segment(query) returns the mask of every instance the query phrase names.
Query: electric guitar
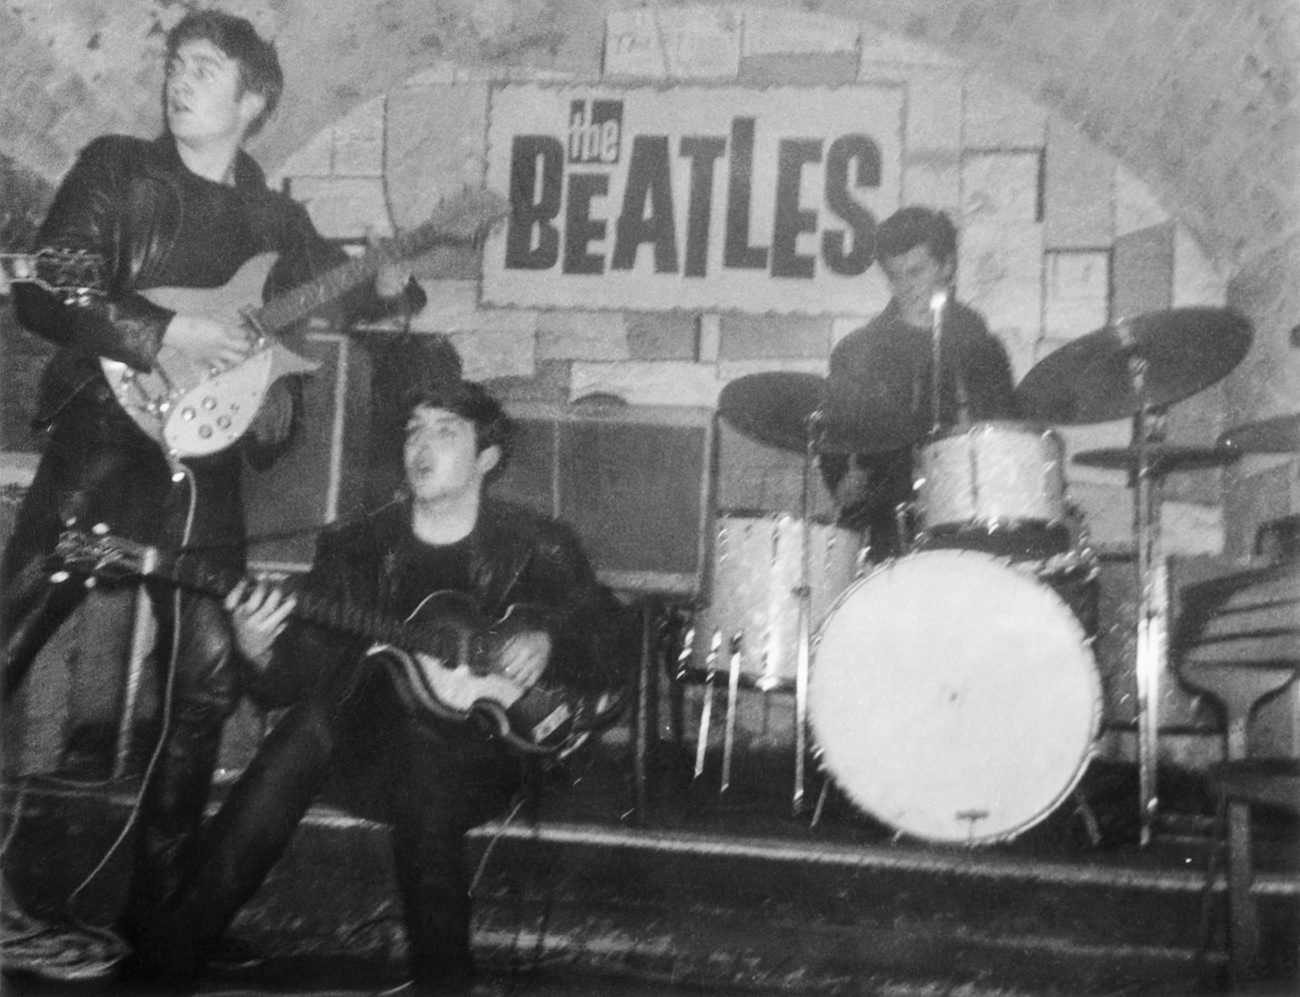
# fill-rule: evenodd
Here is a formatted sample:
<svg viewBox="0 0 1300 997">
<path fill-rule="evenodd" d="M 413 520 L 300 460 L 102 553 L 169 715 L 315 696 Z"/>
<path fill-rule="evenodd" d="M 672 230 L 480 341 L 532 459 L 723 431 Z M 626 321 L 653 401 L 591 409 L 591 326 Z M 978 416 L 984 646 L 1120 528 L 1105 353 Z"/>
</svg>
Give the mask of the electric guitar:
<svg viewBox="0 0 1300 997">
<path fill-rule="evenodd" d="M 594 733 L 609 724 L 622 704 L 618 693 L 580 695 L 542 681 L 525 690 L 498 670 L 500 648 L 512 635 L 527 628 L 527 607 L 513 607 L 498 621 L 487 620 L 469 595 L 457 592 L 431 593 L 404 621 L 356 604 L 322 598 L 308 591 L 296 591 L 293 615 L 324 628 L 374 641 L 364 657 L 387 667 L 407 708 L 451 721 L 485 720 L 492 733 L 512 748 L 527 754 L 563 758 L 581 746 Z M 175 556 L 160 549 L 116 536 L 69 530 L 61 534 L 54 555 L 68 569 L 80 570 L 105 579 L 158 578 L 192 591 L 223 597 L 245 576 L 236 571 L 215 567 L 190 554 Z"/>
<path fill-rule="evenodd" d="M 152 371 L 140 372 L 123 362 L 101 357 L 100 366 L 118 403 L 146 434 L 177 458 L 204 456 L 225 449 L 241 437 L 251 425 L 272 383 L 286 375 L 313 371 L 319 365 L 296 354 L 276 338 L 280 333 L 367 280 L 386 263 L 413 256 L 437 245 L 471 244 L 509 211 L 508 201 L 489 190 L 468 190 L 440 205 L 427 222 L 262 304 L 263 288 L 278 254 L 261 253 L 246 261 L 223 287 L 208 289 L 157 287 L 140 292 L 148 301 L 176 312 L 209 317 L 248 329 L 250 350 L 241 362 L 219 371 L 198 364 L 165 343 L 155 358 Z M 102 258 L 90 253 L 48 249 L 35 254 L 7 257 L 5 280 L 31 281 L 65 293 L 101 295 L 106 284 Z"/>
</svg>

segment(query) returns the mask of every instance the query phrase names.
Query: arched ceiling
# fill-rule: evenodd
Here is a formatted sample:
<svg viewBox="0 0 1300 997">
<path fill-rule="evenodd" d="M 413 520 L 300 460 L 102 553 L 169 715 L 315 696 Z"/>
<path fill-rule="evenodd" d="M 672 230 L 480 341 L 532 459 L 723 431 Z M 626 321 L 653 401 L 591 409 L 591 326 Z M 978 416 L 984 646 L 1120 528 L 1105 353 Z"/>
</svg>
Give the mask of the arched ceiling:
<svg viewBox="0 0 1300 997">
<path fill-rule="evenodd" d="M 1294 0 L 767 0 L 765 5 L 843 17 L 935 47 L 1034 96 L 1122 160 L 1198 235 L 1206 251 L 1229 273 L 1300 239 L 1300 215 L 1296 67 L 1300 62 L 1300 5 Z M 227 0 L 220 6 L 249 17 L 276 38 L 291 86 L 282 111 L 254 151 L 272 169 L 316 132 L 355 105 L 441 60 L 490 66 L 531 65 L 580 75 L 598 73 L 605 15 L 609 10 L 680 4 L 589 0 Z M 8 0 L 0 9 L 0 83 L 8 96 L 0 113 L 0 152 L 46 177 L 58 176 L 86 138 L 109 129 L 145 133 L 157 128 L 158 67 L 140 48 L 160 50 L 162 35 L 184 8 L 174 0 Z"/>
</svg>

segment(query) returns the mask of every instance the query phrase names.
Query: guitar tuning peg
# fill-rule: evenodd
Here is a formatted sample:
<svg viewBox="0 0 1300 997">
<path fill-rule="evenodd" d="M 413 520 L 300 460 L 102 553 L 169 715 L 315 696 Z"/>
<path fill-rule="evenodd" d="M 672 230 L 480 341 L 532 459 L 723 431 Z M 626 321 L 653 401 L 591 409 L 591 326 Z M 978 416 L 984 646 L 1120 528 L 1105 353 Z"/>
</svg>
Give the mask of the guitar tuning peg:
<svg viewBox="0 0 1300 997">
<path fill-rule="evenodd" d="M 70 579 L 70 572 L 64 569 L 53 571 L 49 577 L 49 581 L 53 584 L 60 584 Z"/>
<path fill-rule="evenodd" d="M 91 529 L 92 533 L 98 536 L 105 536 L 110 532 L 110 528 L 108 524 L 102 522 L 94 524 Z"/>
<path fill-rule="evenodd" d="M 93 575 L 89 575 L 84 579 L 83 584 L 87 590 L 92 589 L 97 586 L 97 578 Z"/>
</svg>

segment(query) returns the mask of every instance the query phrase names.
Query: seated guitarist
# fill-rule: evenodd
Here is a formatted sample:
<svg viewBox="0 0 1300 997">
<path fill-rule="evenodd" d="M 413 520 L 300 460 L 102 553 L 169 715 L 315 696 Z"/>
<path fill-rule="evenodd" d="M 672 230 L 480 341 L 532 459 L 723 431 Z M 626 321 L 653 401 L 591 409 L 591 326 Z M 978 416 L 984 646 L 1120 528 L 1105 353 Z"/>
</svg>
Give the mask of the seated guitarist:
<svg viewBox="0 0 1300 997">
<path fill-rule="evenodd" d="M 60 185 L 34 246 L 52 261 L 40 283 L 14 283 L 12 294 L 18 318 L 27 329 L 60 347 L 44 373 L 34 422 L 47 433 L 43 455 L 0 566 L 5 697 L 19 685 L 43 643 L 69 615 L 86 591 L 80 583 L 50 584 L 46 562 L 64 525 L 75 520 L 83 530 L 102 522 L 118 534 L 171 549 L 186 545 L 236 568 L 244 564 L 245 533 L 240 477 L 244 460 L 265 463 L 288 445 L 297 418 L 294 394 L 280 381 L 272 386 L 248 434 L 222 451 L 189 459 L 169 457 L 117 400 L 101 366 L 101 358 L 149 374 L 164 348 L 186 358 L 199 369 L 225 371 L 243 363 L 252 348 L 250 331 L 237 321 L 162 306 L 148 297 L 158 289 L 220 289 L 262 253 L 276 256 L 265 291 L 294 289 L 347 258 L 318 234 L 301 205 L 267 187 L 262 171 L 241 146 L 275 110 L 284 84 L 276 50 L 246 20 L 210 9 L 183 16 L 167 37 L 163 105 L 165 132 L 153 140 L 110 134 L 88 143 Z M 233 662 L 229 624 L 217 599 L 160 591 L 153 600 L 160 615 L 159 661 L 169 665 L 165 734 L 143 790 L 125 925 L 154 916 L 174 889 L 204 812 L 224 722 L 237 705 L 241 681 Z M 386 302 L 418 306 L 424 298 L 409 282 L 409 268 L 393 263 L 339 305 L 346 316 L 382 314 Z"/>
<path fill-rule="evenodd" d="M 502 738 L 497 722 L 413 707 L 408 675 L 388 653 L 366 656 L 375 642 L 304 622 L 297 603 L 320 597 L 398 619 L 425 614 L 433 631 L 459 633 L 464 621 L 441 617 L 438 600 L 453 592 L 472 595 L 483 628 L 503 620 L 484 666 L 521 690 L 564 688 L 590 707 L 607 691 L 619 693 L 630 675 L 637 647 L 635 621 L 597 580 L 575 536 L 564 525 L 484 495 L 484 484 L 507 458 L 511 425 L 498 402 L 477 383 L 446 379 L 413 392 L 403 446 L 406 492 L 367 516 L 336 524 L 321 535 L 314 564 L 295 596 L 261 585 L 238 585 L 227 599 L 241 650 L 262 676 L 257 693 L 268 707 L 290 702 L 207 830 L 197 871 L 182 900 L 137 951 L 139 960 L 158 973 L 184 978 L 198 974 L 226 927 L 282 854 L 299 820 L 326 784 L 343 789 L 345 803 L 389 822 L 415 994 L 470 993 L 475 973 L 470 941 L 471 902 L 462 846 L 468 829 L 504 811 L 521 786 L 521 753 Z M 526 744 L 533 733 L 523 728 L 517 735 Z"/>
</svg>

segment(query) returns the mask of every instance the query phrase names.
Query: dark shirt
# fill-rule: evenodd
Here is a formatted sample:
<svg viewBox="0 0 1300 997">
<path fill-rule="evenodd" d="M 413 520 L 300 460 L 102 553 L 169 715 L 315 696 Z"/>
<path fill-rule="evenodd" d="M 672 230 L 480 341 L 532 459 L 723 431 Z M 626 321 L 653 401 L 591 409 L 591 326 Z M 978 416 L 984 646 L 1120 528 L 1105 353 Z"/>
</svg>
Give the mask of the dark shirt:
<svg viewBox="0 0 1300 997">
<path fill-rule="evenodd" d="M 895 508 L 912 500 L 913 447 L 935 429 L 932 396 L 933 370 L 933 333 L 904 323 L 895 300 L 869 323 L 844 337 L 834 348 L 829 364 L 827 424 L 856 426 L 864 448 L 858 453 L 823 453 L 820 462 L 823 479 L 833 492 L 847 472 L 850 460 L 871 472 L 872 484 L 867 499 L 839 511 L 843 525 L 872 531 L 871 543 L 881 553 L 897 553 L 899 538 L 889 536 L 895 523 Z M 982 318 L 970 308 L 952 301 L 941 315 L 939 430 L 958 424 L 1019 417 L 1010 365 L 1003 345 L 988 330 Z"/>
<path fill-rule="evenodd" d="M 243 264 L 260 250 L 244 211 L 242 196 L 233 186 L 211 181 L 183 169 L 176 174 L 186 222 L 178 231 L 170 252 L 162 261 L 154 277 L 156 285 L 166 287 L 213 288 L 226 284 Z"/>
</svg>

